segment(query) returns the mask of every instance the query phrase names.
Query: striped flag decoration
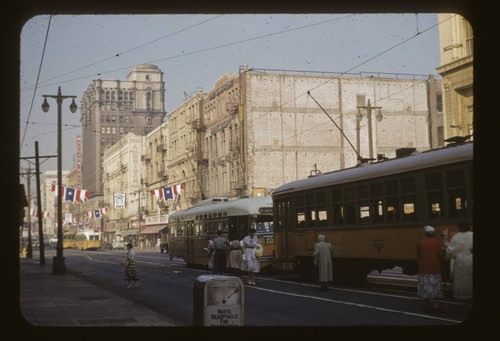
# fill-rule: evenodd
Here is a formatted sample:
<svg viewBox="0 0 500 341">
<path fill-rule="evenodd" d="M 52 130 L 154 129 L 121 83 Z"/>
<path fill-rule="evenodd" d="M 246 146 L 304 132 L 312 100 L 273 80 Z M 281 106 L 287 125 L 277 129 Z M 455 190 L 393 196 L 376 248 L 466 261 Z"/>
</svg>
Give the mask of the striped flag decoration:
<svg viewBox="0 0 500 341">
<path fill-rule="evenodd" d="M 70 187 L 61 186 L 61 195 L 63 199 L 64 197 L 64 201 L 77 202 L 83 202 L 89 199 L 90 193 L 91 192 L 87 190 L 70 188 Z M 54 192 L 54 196 L 57 196 L 58 190 L 57 191 L 58 186 L 54 184 L 52 184 L 51 191 Z"/>
</svg>

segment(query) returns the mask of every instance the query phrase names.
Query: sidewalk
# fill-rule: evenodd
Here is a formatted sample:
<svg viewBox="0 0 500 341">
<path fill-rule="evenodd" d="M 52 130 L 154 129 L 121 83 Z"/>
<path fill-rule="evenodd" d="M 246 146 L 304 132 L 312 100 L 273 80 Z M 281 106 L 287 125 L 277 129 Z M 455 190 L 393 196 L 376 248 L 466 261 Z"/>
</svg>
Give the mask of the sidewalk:
<svg viewBox="0 0 500 341">
<path fill-rule="evenodd" d="M 29 325 L 47 327 L 67 327 L 76 326 L 81 327 L 88 326 L 92 327 L 121 326 L 175 326 L 175 324 L 158 314 L 134 302 L 105 289 L 82 280 L 71 274 L 57 275 L 52 275 L 52 260 L 47 260 L 45 266 L 40 266 L 39 259 L 34 258 L 30 259 L 20 258 L 19 282 L 20 286 L 20 292 L 19 309 L 22 316 Z"/>
</svg>

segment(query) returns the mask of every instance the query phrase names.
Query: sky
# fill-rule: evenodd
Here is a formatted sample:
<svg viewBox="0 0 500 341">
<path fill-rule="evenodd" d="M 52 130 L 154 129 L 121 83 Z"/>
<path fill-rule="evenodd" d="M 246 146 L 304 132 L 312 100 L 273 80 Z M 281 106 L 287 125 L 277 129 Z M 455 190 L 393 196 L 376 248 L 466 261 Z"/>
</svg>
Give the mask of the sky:
<svg viewBox="0 0 500 341">
<path fill-rule="evenodd" d="M 213 88 L 216 80 L 226 74 L 238 72 L 240 66 L 247 65 L 251 68 L 335 72 L 373 72 L 430 75 L 440 78 L 436 71 L 440 63 L 438 17 L 436 13 L 386 14 L 226 14 L 113 15 L 39 15 L 31 18 L 24 24 L 20 39 L 20 156 L 35 156 L 34 145 L 38 140 L 40 156 L 57 154 L 57 104 L 55 99 L 47 99 L 51 109 L 46 113 L 42 112 L 43 95 L 56 95 L 60 85 L 63 95 L 77 96 L 76 103 L 79 107 L 81 98 L 93 79 L 114 79 L 125 80 L 134 65 L 147 63 L 156 65 L 164 73 L 165 91 L 165 109 L 167 114 L 183 103 L 183 93 L 192 94 L 199 90 L 208 91 Z M 74 168 L 76 155 L 76 136 L 81 134 L 80 110 L 72 114 L 69 109 L 72 100 L 66 98 L 62 105 L 62 169 L 67 170 Z M 48 158 L 41 165 L 41 171 L 57 169 L 57 158 Z M 28 168 L 28 161 L 21 160 L 20 169 Z"/>
</svg>

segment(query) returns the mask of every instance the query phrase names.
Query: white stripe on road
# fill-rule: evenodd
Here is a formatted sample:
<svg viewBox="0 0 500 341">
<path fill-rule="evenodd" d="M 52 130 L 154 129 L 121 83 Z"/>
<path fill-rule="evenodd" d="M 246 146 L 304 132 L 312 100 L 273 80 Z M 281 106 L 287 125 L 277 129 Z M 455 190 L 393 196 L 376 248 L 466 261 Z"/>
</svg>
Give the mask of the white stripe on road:
<svg viewBox="0 0 500 341">
<path fill-rule="evenodd" d="M 325 298 L 314 296 L 298 294 L 280 291 L 253 286 L 251 288 L 264 291 L 270 292 L 272 293 L 305 298 L 312 299 L 334 303 L 358 307 L 362 308 L 371 309 L 388 312 L 396 313 L 406 315 L 421 317 L 431 319 L 440 320 L 455 323 L 460 323 L 463 321 L 458 321 L 444 318 L 427 315 L 408 312 L 398 310 L 390 309 L 369 305 L 362 304 L 351 302 L 341 301 Z"/>
<path fill-rule="evenodd" d="M 407 296 L 390 294 L 371 292 L 373 291 L 367 291 L 350 289 L 336 288 L 329 287 L 329 290 L 333 290 L 340 291 L 350 292 L 366 294 L 384 296 L 414 300 L 421 300 L 419 299 L 420 298 Z M 260 279 L 274 281 L 280 282 L 284 282 L 289 284 L 293 284 L 305 286 L 318 287 L 318 285 L 309 284 L 305 283 L 301 283 L 286 281 L 274 279 L 266 278 L 258 278 Z"/>
</svg>

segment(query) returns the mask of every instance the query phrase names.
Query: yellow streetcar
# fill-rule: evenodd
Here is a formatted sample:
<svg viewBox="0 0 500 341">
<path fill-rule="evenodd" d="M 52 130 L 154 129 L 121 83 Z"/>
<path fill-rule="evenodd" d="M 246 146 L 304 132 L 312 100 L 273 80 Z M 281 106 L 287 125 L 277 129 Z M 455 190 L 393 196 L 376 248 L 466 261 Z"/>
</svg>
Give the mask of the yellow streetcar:
<svg viewBox="0 0 500 341">
<path fill-rule="evenodd" d="M 457 231 L 457 221 L 461 219 L 472 221 L 473 185 L 473 143 L 466 143 L 409 155 L 323 174 L 283 185 L 273 192 L 275 237 L 275 268 L 297 271 L 307 274 L 311 273 L 314 247 L 319 234 L 324 234 L 334 249 L 333 267 L 334 277 L 362 281 L 370 271 L 387 269 L 400 266 L 405 274 L 416 274 L 418 265 L 416 250 L 417 242 L 424 237 L 423 228 L 426 224 L 436 227 L 436 235 L 446 244 Z M 450 268 L 444 265 L 444 271 Z"/>
<path fill-rule="evenodd" d="M 171 260 L 175 257 L 182 257 L 188 265 L 206 265 L 209 257 L 205 249 L 207 245 L 207 238 L 216 238 L 218 230 L 223 230 L 223 236 L 230 241 L 236 240 L 240 241 L 248 234 L 248 230 L 253 227 L 263 246 L 263 254 L 260 258 L 262 269 L 273 264 L 274 244 L 274 239 L 272 207 L 272 198 L 261 197 L 255 198 L 241 197 L 235 200 L 230 200 L 224 196 L 201 201 L 191 208 L 171 213 L 169 219 L 169 255 Z M 229 253 L 229 246 L 227 252 Z"/>
<path fill-rule="evenodd" d="M 83 250 L 94 250 L 98 249 L 102 247 L 102 233 L 99 231 L 89 230 L 84 231 L 76 233 L 76 248 Z"/>
<path fill-rule="evenodd" d="M 73 231 L 68 231 L 63 233 L 63 248 L 74 248 L 76 247 L 75 232 Z"/>
</svg>

